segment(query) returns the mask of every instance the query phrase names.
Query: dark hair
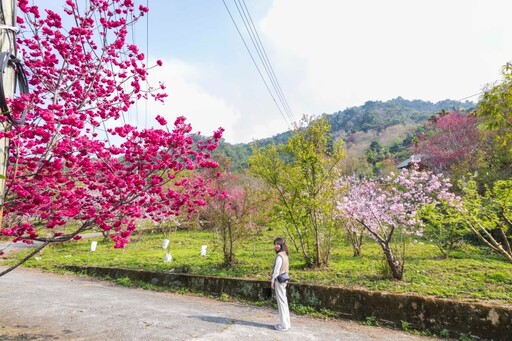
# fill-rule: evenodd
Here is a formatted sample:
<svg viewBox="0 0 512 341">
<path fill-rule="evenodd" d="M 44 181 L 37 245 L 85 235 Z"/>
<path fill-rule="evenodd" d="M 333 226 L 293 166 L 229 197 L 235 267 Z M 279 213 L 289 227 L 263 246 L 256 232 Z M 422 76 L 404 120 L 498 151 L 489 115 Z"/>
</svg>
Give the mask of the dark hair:
<svg viewBox="0 0 512 341">
<path fill-rule="evenodd" d="M 287 255 L 289 255 L 289 251 L 285 241 L 283 238 L 282 238 L 279 237 L 274 240 L 274 245 L 276 244 L 280 245 L 280 250 L 278 251 L 275 252 L 277 253 L 283 251 L 285 251 Z"/>
</svg>

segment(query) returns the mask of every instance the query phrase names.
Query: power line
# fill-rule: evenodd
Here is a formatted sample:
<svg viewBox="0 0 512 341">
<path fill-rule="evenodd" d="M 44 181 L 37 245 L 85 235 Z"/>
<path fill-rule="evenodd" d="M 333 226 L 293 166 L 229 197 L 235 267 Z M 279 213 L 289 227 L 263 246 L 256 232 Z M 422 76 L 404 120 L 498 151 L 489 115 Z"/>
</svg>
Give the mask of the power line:
<svg viewBox="0 0 512 341">
<path fill-rule="evenodd" d="M 481 92 L 468 96 L 458 100 L 459 102 L 473 97 L 480 95 L 484 93 L 484 91 L 481 91 Z"/>
<path fill-rule="evenodd" d="M 244 8 L 239 0 L 238 1 L 234 0 L 236 7 L 250 37 L 254 47 L 258 53 L 258 54 L 267 74 L 267 75 L 271 82 L 275 92 L 280 100 L 281 105 L 285 111 L 290 121 L 294 122 L 295 120 L 280 86 L 267 55 L 253 22 L 248 9 L 244 1 Z"/>
<path fill-rule="evenodd" d="M 262 52 L 263 57 L 262 60 L 264 64 L 268 66 L 267 68 L 267 73 L 270 78 L 274 80 L 275 86 L 276 91 L 281 99 L 281 102 L 286 109 L 287 112 L 290 119 L 291 119 L 294 123 L 295 119 L 288 103 L 286 97 L 283 92 L 279 82 L 276 76 L 265 49 L 262 43 L 249 11 L 246 5 L 245 0 L 241 0 L 247 14 L 249 26 L 250 28 L 252 27 L 257 44 L 255 44 L 255 47 Z"/>
<path fill-rule="evenodd" d="M 271 76 L 269 76 L 269 72 L 267 66 L 265 69 L 269 78 L 273 84 L 274 89 L 278 95 L 282 106 L 280 106 L 277 102 L 258 65 L 237 24 L 234 18 L 225 1 L 223 0 L 224 5 L 230 17 L 252 60 L 265 86 L 271 97 L 286 123 L 289 129 L 291 127 L 291 123 L 293 123 L 293 117 L 285 108 L 283 101 L 280 97 L 279 92 L 277 91 Z M 247 23 L 243 20 L 243 16 L 240 12 L 238 5 L 237 4 L 237 8 L 246 28 L 250 35 L 254 45 L 255 45 L 254 38 L 251 34 Z M 261 51 L 259 51 L 260 59 L 265 67 L 261 54 Z M 286 112 L 286 117 L 281 108 L 282 107 Z"/>
</svg>

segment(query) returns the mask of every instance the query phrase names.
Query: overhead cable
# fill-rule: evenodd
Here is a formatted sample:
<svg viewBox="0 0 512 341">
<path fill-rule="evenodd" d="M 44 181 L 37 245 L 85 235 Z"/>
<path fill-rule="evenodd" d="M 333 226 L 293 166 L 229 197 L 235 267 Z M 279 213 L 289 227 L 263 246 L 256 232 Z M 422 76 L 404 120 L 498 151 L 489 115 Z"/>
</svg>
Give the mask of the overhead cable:
<svg viewBox="0 0 512 341">
<path fill-rule="evenodd" d="M 458 100 L 459 102 L 465 100 L 466 100 L 473 97 L 480 95 L 484 93 L 484 91 L 481 91 L 481 92 L 468 96 Z"/>
<path fill-rule="evenodd" d="M 246 5 L 245 0 L 241 0 L 243 7 L 240 4 L 240 8 L 242 8 L 243 15 L 246 19 L 243 23 L 247 22 L 246 29 L 248 26 L 248 31 L 252 32 L 251 39 L 264 65 L 268 75 L 271 80 L 275 90 L 279 97 L 281 102 L 287 113 L 289 119 L 294 123 L 295 119 L 285 96 L 269 59 L 265 49 L 262 43 L 249 11 Z M 240 3 L 240 0 L 237 1 Z"/>
<path fill-rule="evenodd" d="M 243 35 L 240 30 L 229 8 L 224 0 L 222 0 L 227 11 L 233 23 L 249 54 L 263 82 L 266 88 L 284 120 L 289 128 L 290 128 L 293 122 L 289 117 L 290 116 L 287 112 L 286 116 L 283 112 L 284 106 L 281 102 L 281 106 L 278 103 L 275 98 L 275 97 L 265 79 L 250 49 L 245 40 Z M 247 30 L 248 25 L 244 22 Z M 241 19 L 243 20 L 243 15 Z M 280 108 L 283 106 L 283 109 Z M 238 4 L 237 7 L 238 9 Z"/>
</svg>

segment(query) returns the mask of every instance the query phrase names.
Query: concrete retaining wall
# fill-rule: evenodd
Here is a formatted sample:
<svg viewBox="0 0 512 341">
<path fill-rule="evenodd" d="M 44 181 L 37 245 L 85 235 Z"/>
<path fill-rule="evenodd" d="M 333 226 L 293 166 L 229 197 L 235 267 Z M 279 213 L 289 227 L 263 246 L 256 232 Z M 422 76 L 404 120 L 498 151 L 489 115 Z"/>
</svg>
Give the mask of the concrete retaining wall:
<svg viewBox="0 0 512 341">
<path fill-rule="evenodd" d="M 490 340 L 512 340 L 512 307 L 504 307 L 475 303 L 465 303 L 456 301 L 417 296 L 386 293 L 361 290 L 290 283 L 288 287 L 288 292 L 291 302 L 320 309 L 328 309 L 337 313 L 346 318 L 354 320 L 365 320 L 369 317 L 375 318 L 382 323 L 400 327 L 403 321 L 408 323 L 411 329 L 428 330 L 438 333 L 447 329 L 452 337 L 469 336 Z M 268 281 L 244 280 L 230 278 L 144 271 L 128 269 L 68 266 L 69 270 L 102 277 L 107 276 L 115 279 L 120 278 L 142 281 L 160 286 L 178 286 L 215 295 L 225 294 L 253 301 L 261 301 L 269 299 L 271 295 Z"/>
</svg>

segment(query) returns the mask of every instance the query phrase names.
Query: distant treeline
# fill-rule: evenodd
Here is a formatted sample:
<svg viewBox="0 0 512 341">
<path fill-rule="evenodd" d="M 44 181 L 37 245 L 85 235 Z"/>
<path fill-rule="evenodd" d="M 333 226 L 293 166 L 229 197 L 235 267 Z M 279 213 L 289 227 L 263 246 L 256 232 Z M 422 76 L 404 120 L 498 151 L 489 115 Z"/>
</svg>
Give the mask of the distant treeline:
<svg viewBox="0 0 512 341">
<path fill-rule="evenodd" d="M 379 101 L 367 101 L 364 105 L 350 108 L 330 114 L 323 113 L 330 123 L 332 135 L 338 138 L 342 138 L 360 131 L 364 132 L 373 131 L 379 132 L 393 125 L 412 123 L 420 124 L 424 123 L 433 115 L 442 111 L 455 111 L 462 112 L 469 111 L 475 107 L 475 103 L 467 101 L 463 102 L 449 100 L 445 100 L 434 103 L 420 100 L 407 100 L 400 97 L 385 102 Z M 251 144 L 255 144 L 259 147 L 264 147 L 270 144 L 285 144 L 291 135 L 291 131 L 287 131 L 268 138 L 262 139 L 249 143 L 232 144 L 222 141 L 219 147 L 215 152 L 216 155 L 222 155 L 230 159 L 232 172 L 248 168 L 248 160 L 251 155 Z M 410 141 L 411 136 L 403 137 Z"/>
</svg>

